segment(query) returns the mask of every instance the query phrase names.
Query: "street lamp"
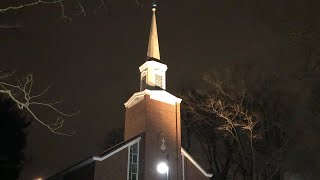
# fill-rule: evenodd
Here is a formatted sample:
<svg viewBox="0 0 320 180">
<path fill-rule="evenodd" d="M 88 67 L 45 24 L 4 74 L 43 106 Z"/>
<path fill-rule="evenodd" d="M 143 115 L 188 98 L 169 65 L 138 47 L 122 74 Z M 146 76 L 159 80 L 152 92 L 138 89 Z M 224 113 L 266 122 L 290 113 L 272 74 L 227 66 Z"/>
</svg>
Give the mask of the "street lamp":
<svg viewBox="0 0 320 180">
<path fill-rule="evenodd" d="M 159 162 L 157 166 L 157 169 L 158 173 L 163 174 L 165 174 L 166 172 L 167 176 L 167 180 L 168 180 L 169 174 L 169 168 L 167 164 L 168 163 L 163 162 Z"/>
</svg>

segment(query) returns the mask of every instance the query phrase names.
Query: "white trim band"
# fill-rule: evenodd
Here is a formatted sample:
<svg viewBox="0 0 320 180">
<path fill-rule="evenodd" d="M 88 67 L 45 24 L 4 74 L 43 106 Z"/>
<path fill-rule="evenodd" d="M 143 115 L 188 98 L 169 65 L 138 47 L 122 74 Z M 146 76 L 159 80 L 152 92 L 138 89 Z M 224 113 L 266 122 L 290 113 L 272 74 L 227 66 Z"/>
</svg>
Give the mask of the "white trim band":
<svg viewBox="0 0 320 180">
<path fill-rule="evenodd" d="M 151 99 L 174 105 L 177 103 L 181 103 L 182 99 L 178 98 L 164 90 L 150 90 L 146 89 L 146 90 L 133 94 L 125 104 L 124 102 L 125 107 L 128 108 L 132 107 L 134 105 L 143 100 L 145 95 L 147 94 L 150 95 L 150 99 Z"/>
<path fill-rule="evenodd" d="M 205 176 L 210 178 L 214 175 L 206 173 L 205 170 L 203 170 L 199 164 L 192 158 L 190 154 L 188 154 L 188 152 L 182 148 L 181 147 L 181 151 L 183 155 L 183 156 L 187 157 L 190 161 L 191 162 L 202 172 Z"/>
<path fill-rule="evenodd" d="M 117 149 L 102 157 L 93 157 L 93 160 L 98 161 L 102 161 L 117 153 L 126 148 L 140 141 L 141 137 L 138 137 L 138 138 L 123 146 L 121 146 L 121 147 Z"/>
<path fill-rule="evenodd" d="M 72 171 L 76 169 L 78 169 L 94 161 L 102 161 L 117 153 L 126 148 L 127 148 L 132 145 L 140 141 L 141 139 L 141 137 L 139 137 L 129 143 L 124 145 L 125 146 L 122 146 L 109 153 L 102 157 L 99 157 L 95 156 L 90 158 L 75 166 L 69 169 L 64 172 L 61 173 L 61 175 L 65 175 L 67 173 Z"/>
</svg>

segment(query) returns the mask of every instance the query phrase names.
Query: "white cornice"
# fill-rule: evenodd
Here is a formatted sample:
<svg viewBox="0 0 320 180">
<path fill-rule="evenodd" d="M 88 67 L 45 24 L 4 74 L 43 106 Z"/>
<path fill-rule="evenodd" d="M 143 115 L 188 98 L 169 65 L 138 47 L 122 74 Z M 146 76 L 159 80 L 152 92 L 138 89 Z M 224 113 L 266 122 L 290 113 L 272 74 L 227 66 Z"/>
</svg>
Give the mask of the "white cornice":
<svg viewBox="0 0 320 180">
<path fill-rule="evenodd" d="M 190 162 L 192 162 L 205 176 L 210 178 L 214 175 L 205 172 L 205 170 L 203 170 L 203 169 L 191 156 L 186 150 L 183 149 L 185 148 L 181 148 L 181 152 L 183 156 L 188 158 Z"/>
<path fill-rule="evenodd" d="M 163 71 L 165 71 L 169 68 L 166 67 L 168 66 L 164 64 L 156 61 L 151 60 L 153 61 L 147 61 L 139 67 L 140 72 L 141 72 L 147 68 L 148 67 L 155 69 L 158 68 Z"/>
<path fill-rule="evenodd" d="M 133 94 L 125 104 L 124 102 L 125 107 L 128 108 L 129 108 L 136 104 L 142 100 L 143 100 L 147 90 L 143 90 L 145 91 L 138 92 Z"/>
<path fill-rule="evenodd" d="M 143 100 L 145 95 L 147 94 L 150 96 L 150 100 L 151 99 L 174 105 L 177 103 L 181 103 L 182 99 L 178 98 L 164 90 L 147 90 L 146 88 L 146 90 L 133 94 L 125 104 L 124 102 L 125 107 L 128 108 L 132 107 L 134 105 Z"/>
</svg>

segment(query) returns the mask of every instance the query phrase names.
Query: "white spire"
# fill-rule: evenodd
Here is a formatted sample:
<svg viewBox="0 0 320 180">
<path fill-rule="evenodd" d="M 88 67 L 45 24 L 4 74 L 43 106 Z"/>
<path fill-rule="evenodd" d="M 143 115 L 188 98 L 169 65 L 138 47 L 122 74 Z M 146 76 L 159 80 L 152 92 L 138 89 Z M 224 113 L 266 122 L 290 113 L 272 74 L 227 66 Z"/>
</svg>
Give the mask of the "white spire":
<svg viewBox="0 0 320 180">
<path fill-rule="evenodd" d="M 158 39 L 157 26 L 156 21 L 156 17 L 155 13 L 156 9 L 154 8 L 152 9 L 153 13 L 152 20 L 151 24 L 149 40 L 147 55 L 147 58 L 153 58 L 159 60 L 160 60 L 160 55 Z"/>
</svg>

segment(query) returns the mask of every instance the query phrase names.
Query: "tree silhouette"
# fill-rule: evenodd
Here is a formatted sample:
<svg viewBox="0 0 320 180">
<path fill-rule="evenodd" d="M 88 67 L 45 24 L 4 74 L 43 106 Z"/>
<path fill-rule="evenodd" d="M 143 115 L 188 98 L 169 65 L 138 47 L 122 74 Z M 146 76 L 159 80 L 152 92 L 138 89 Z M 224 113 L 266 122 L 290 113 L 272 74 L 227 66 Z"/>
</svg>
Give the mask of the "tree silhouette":
<svg viewBox="0 0 320 180">
<path fill-rule="evenodd" d="M 1 98 L 0 101 L 0 169 L 1 179 L 10 180 L 17 179 L 22 168 L 24 163 L 24 151 L 26 144 L 26 128 L 31 124 L 22 113 L 18 108 L 17 110 L 15 103 L 10 100 Z"/>
<path fill-rule="evenodd" d="M 206 74 L 203 78 L 204 85 L 181 93 L 182 101 L 182 118 L 189 131 L 199 142 L 208 165 L 216 180 L 218 176 L 224 179 L 280 179 L 283 175 L 291 179 L 296 176 L 311 177 L 319 180 L 318 166 L 319 162 L 319 145 L 318 140 L 319 136 L 320 98 L 320 89 L 318 83 L 319 74 L 315 73 L 304 73 L 309 76 L 308 80 L 302 80 L 306 76 L 276 76 L 269 72 L 264 72 L 258 65 L 251 68 L 249 64 L 243 64 L 224 70 L 216 70 L 211 74 Z"/>
<path fill-rule="evenodd" d="M 105 140 L 104 148 L 107 149 L 112 147 L 123 141 L 124 141 L 124 128 L 120 127 L 122 128 L 117 128 L 113 129 L 109 132 L 107 134 Z"/>
</svg>

